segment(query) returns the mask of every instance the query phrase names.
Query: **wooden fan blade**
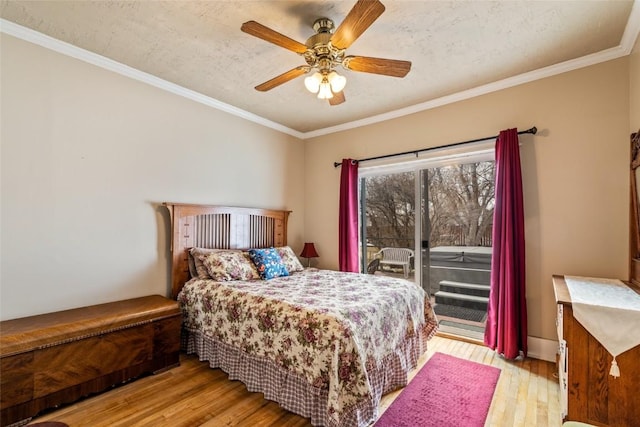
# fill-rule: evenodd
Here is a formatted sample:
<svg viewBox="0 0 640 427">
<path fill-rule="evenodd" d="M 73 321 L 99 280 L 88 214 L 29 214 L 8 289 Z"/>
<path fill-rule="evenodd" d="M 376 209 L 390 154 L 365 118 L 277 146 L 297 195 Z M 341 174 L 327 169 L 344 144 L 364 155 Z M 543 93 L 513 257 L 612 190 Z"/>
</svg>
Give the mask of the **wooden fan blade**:
<svg viewBox="0 0 640 427">
<path fill-rule="evenodd" d="M 255 87 L 256 90 L 261 91 L 267 91 L 287 82 L 308 72 L 310 67 L 304 66 L 299 66 L 280 75 Z"/>
<path fill-rule="evenodd" d="M 346 100 L 344 95 L 344 91 L 339 91 L 341 92 L 333 93 L 333 98 L 328 99 L 330 105 L 334 106 L 342 103 Z"/>
<path fill-rule="evenodd" d="M 347 49 L 385 10 L 384 5 L 378 0 L 358 0 L 345 18 L 335 31 L 331 38 L 331 44 L 338 49 Z"/>
<path fill-rule="evenodd" d="M 255 21 L 249 21 L 242 24 L 241 29 L 244 32 L 284 48 L 300 54 L 304 53 L 307 49 L 306 45 L 305 45 L 290 38 Z"/>
<path fill-rule="evenodd" d="M 343 61 L 342 65 L 349 70 L 398 77 L 404 77 L 411 70 L 411 62 L 407 61 L 357 56 L 348 56 Z"/>
</svg>

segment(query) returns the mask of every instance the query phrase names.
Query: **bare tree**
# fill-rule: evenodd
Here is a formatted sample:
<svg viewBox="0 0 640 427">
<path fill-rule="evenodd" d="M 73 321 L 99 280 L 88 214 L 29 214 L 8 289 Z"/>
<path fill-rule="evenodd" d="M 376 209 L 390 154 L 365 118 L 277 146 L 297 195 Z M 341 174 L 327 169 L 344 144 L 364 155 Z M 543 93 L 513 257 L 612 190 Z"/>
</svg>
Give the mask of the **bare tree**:
<svg viewBox="0 0 640 427">
<path fill-rule="evenodd" d="M 428 211 L 431 229 L 430 238 L 432 247 L 444 245 L 465 245 L 474 246 L 491 245 L 490 237 L 495 202 L 494 183 L 495 166 L 493 161 L 475 163 L 428 169 L 429 196 Z M 414 172 L 409 172 L 366 178 L 365 183 L 366 202 L 367 236 L 369 243 L 379 247 L 392 246 L 414 248 L 415 208 L 414 185 Z"/>
<path fill-rule="evenodd" d="M 367 235 L 370 243 L 378 247 L 388 246 L 414 248 L 415 212 L 414 181 L 414 173 L 408 172 L 367 178 L 365 186 L 366 197 Z"/>
<path fill-rule="evenodd" d="M 429 170 L 429 193 L 430 197 L 429 210 L 431 225 L 431 236 L 432 246 L 464 244 L 470 246 L 481 246 L 487 243 L 487 236 L 491 231 L 495 201 L 494 182 L 495 166 L 494 162 L 481 162 L 437 168 Z"/>
</svg>

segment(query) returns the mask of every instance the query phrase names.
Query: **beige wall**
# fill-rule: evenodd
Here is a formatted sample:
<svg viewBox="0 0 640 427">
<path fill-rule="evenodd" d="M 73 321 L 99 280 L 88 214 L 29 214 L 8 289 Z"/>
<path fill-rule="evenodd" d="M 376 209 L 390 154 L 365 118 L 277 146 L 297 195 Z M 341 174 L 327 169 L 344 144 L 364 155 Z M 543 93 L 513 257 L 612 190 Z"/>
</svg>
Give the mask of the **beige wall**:
<svg viewBox="0 0 640 427">
<path fill-rule="evenodd" d="M 638 44 L 630 58 L 624 58 L 394 120 L 301 142 L 294 138 L 3 34 L 1 42 L 1 248 L 0 317 L 5 319 L 154 293 L 167 294 L 167 218 L 159 202 L 172 201 L 291 209 L 290 244 L 296 249 L 305 241 L 314 241 L 322 257 L 314 261 L 321 267 L 337 268 L 337 222 L 339 171 L 332 164 L 344 157 L 356 158 L 439 145 L 496 133 L 505 128 L 539 126 L 539 135 L 522 137 L 527 243 L 529 327 L 531 336 L 554 339 L 554 308 L 550 277 L 554 273 L 615 277 L 627 276 L 627 176 L 623 166 L 628 162 L 628 130 L 640 128 L 640 61 Z"/>
<path fill-rule="evenodd" d="M 640 128 L 640 36 L 636 41 L 635 46 L 630 57 L 630 132 L 637 132 Z"/>
<path fill-rule="evenodd" d="M 290 220 L 290 242 L 294 248 L 302 247 L 304 210 L 304 144 L 297 139 L 113 73 L 14 38 L 1 35 L 1 61 L 1 319 L 7 319 L 150 294 L 168 294 L 167 216 L 158 203 L 169 201 L 292 209 Z"/>
<path fill-rule="evenodd" d="M 625 166 L 628 162 L 629 120 L 629 57 L 616 60 L 382 123 L 313 139 L 306 142 L 306 184 L 305 237 L 314 242 L 321 256 L 318 260 L 321 267 L 338 268 L 337 222 L 340 169 L 333 168 L 333 162 L 349 157 L 359 158 L 434 146 L 495 134 L 502 129 L 516 127 L 522 130 L 537 125 L 539 135 L 521 137 L 521 151 L 525 208 L 528 320 L 530 336 L 555 339 L 555 307 L 551 281 L 552 274 L 565 274 L 623 278 L 627 276 L 628 236 L 628 174 Z"/>
</svg>

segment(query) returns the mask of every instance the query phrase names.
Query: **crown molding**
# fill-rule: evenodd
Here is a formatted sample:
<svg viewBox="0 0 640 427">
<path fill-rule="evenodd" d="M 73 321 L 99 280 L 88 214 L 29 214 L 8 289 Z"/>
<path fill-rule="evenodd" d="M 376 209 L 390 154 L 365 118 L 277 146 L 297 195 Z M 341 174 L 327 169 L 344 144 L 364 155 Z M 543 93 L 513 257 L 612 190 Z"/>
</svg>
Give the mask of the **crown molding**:
<svg viewBox="0 0 640 427">
<path fill-rule="evenodd" d="M 620 45 L 629 55 L 632 52 L 636 42 L 640 34 L 640 5 L 638 1 L 634 1 L 631 12 L 626 25 L 625 30 L 621 39 Z"/>
<path fill-rule="evenodd" d="M 620 44 L 612 48 L 582 57 L 549 66 L 477 87 L 404 108 L 359 120 L 317 130 L 304 133 L 304 139 L 321 136 L 365 126 L 435 108 L 515 86 L 608 61 L 629 55 L 632 51 L 640 31 L 640 2 L 634 1 Z"/>
<path fill-rule="evenodd" d="M 233 115 L 295 137 L 300 139 L 304 139 L 304 134 L 300 132 L 241 109 L 173 83 L 113 60 L 51 37 L 44 34 L 0 18 L 0 32 L 4 33 L 62 54 L 88 63 L 158 88 Z"/>
<path fill-rule="evenodd" d="M 473 98 L 482 95 L 498 91 L 530 82 L 614 59 L 627 55 L 625 49 L 619 46 L 610 49 L 529 72 L 452 94 L 408 107 L 331 127 L 330 127 L 304 133 L 304 139 L 330 134 L 373 124 L 397 118 L 461 101 Z"/>
<path fill-rule="evenodd" d="M 599 52 L 546 67 L 449 95 L 401 109 L 338 125 L 307 132 L 301 132 L 191 90 L 94 53 L 0 18 L 0 31 L 7 34 L 128 77 L 148 84 L 158 88 L 242 118 L 303 140 L 361 127 L 401 117 L 494 92 L 537 80 L 586 67 L 626 56 L 631 53 L 640 32 L 640 2 L 636 1 L 633 5 L 621 40 L 618 46 Z"/>
</svg>

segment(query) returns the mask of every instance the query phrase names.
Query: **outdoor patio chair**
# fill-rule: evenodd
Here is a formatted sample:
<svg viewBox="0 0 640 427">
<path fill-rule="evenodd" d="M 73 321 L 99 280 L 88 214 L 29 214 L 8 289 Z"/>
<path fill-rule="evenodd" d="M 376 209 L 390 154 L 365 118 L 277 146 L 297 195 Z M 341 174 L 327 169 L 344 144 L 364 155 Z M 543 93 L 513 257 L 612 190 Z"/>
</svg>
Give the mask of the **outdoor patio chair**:
<svg viewBox="0 0 640 427">
<path fill-rule="evenodd" d="M 386 247 L 388 248 L 383 248 L 373 256 L 383 255 L 380 261 L 380 266 L 387 265 L 392 265 L 401 266 L 403 269 L 404 277 L 408 279 L 410 267 L 410 261 L 414 256 L 414 251 L 410 249 L 404 248 L 396 248 Z"/>
</svg>

